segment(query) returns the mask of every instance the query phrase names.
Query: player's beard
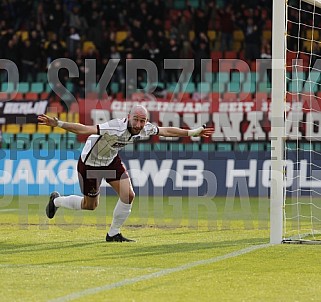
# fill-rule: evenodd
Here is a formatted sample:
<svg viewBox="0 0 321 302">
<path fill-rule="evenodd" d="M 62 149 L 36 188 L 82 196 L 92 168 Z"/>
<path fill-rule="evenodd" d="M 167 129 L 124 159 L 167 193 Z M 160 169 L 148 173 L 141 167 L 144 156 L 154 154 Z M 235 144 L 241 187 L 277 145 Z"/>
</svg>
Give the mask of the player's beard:
<svg viewBox="0 0 321 302">
<path fill-rule="evenodd" d="M 128 130 L 132 135 L 136 135 L 140 133 L 141 129 L 135 128 L 130 125 L 129 124 L 127 128 Z"/>
</svg>

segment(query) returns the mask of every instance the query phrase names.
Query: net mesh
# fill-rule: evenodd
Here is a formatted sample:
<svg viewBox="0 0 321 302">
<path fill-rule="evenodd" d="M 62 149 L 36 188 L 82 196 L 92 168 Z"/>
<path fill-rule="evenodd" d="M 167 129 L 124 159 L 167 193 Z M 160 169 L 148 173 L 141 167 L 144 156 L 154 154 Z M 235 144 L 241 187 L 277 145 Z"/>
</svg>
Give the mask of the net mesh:
<svg viewBox="0 0 321 302">
<path fill-rule="evenodd" d="M 306 0 L 289 0 L 287 5 L 286 18 L 286 66 L 285 71 L 286 87 L 285 138 L 286 179 L 284 209 L 284 239 L 292 241 L 321 240 L 321 118 L 321 90 L 320 83 L 321 61 L 321 6 L 320 1 Z"/>
</svg>

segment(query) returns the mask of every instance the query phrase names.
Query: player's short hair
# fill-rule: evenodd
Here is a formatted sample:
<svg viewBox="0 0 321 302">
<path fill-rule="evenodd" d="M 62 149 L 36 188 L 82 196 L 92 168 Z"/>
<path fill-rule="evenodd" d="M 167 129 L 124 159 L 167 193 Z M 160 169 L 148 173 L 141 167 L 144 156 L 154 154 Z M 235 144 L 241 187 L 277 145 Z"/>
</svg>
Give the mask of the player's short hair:
<svg viewBox="0 0 321 302">
<path fill-rule="evenodd" d="M 145 106 L 141 105 L 137 104 L 139 105 L 134 105 L 131 109 L 129 114 L 132 115 L 136 114 L 135 113 L 135 112 L 140 111 L 146 112 L 145 113 L 148 120 L 149 116 L 149 113 Z"/>
</svg>

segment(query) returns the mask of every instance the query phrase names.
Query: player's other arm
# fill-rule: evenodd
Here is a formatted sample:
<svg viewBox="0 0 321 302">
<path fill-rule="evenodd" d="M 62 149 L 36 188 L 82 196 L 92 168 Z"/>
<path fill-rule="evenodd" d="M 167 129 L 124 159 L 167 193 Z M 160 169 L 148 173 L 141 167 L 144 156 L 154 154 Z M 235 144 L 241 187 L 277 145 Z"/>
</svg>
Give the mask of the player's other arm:
<svg viewBox="0 0 321 302">
<path fill-rule="evenodd" d="M 213 134 L 214 130 L 214 128 L 206 128 L 205 125 L 196 129 L 189 130 L 175 127 L 159 127 L 159 131 L 158 135 L 160 136 L 171 137 L 179 137 L 192 136 L 209 137 Z"/>
<path fill-rule="evenodd" d="M 86 135 L 97 134 L 97 126 L 89 126 L 78 123 L 64 122 L 60 121 L 56 118 L 50 117 L 44 114 L 38 116 L 38 123 L 44 125 L 55 127 L 59 126 L 60 127 L 68 131 L 78 134 L 82 134 Z"/>
</svg>

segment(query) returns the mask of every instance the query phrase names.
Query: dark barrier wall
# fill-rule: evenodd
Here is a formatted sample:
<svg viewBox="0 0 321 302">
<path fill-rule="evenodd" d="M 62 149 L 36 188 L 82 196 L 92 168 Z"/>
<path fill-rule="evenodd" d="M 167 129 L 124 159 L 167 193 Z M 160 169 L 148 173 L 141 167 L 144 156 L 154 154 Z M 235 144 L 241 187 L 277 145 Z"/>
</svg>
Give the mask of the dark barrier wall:
<svg viewBox="0 0 321 302">
<path fill-rule="evenodd" d="M 131 176 L 136 193 L 142 195 L 181 195 L 200 196 L 204 195 L 215 196 L 268 196 L 270 183 L 270 152 L 215 152 L 211 153 L 201 152 L 135 152 L 127 151 L 120 153 Z M 80 194 L 76 169 L 79 151 L 53 150 L 14 151 L 6 150 L 1 150 L 0 173 L 0 195 L 48 195 L 52 190 L 57 190 L 62 194 Z M 321 158 L 317 155 L 312 156 L 313 165 L 309 165 L 309 154 L 301 153 L 298 161 L 291 157 L 287 162 L 287 169 L 288 179 L 287 186 L 295 191 L 299 188 L 308 191 L 312 188 L 317 195 L 321 186 L 319 169 L 312 168 L 321 166 Z M 102 193 L 113 194 L 112 189 L 104 184 Z M 299 181 L 295 178 L 298 172 L 301 177 Z"/>
</svg>

